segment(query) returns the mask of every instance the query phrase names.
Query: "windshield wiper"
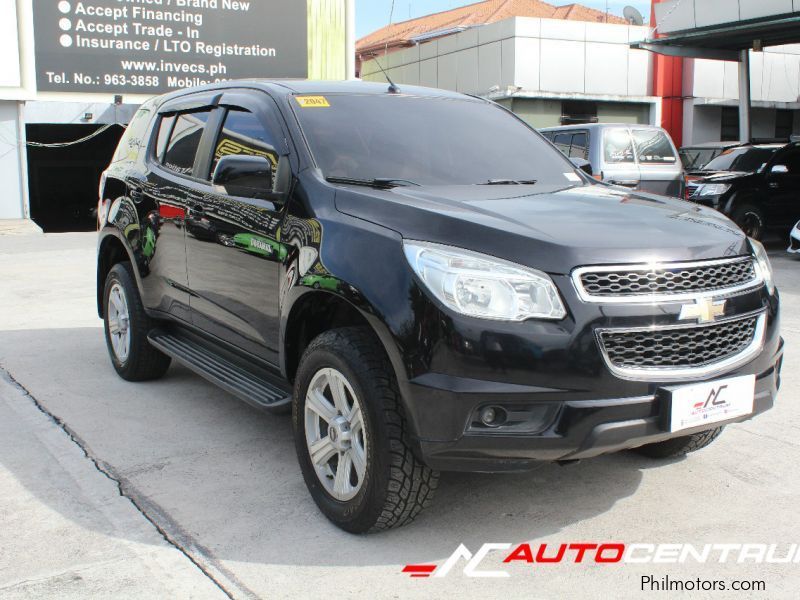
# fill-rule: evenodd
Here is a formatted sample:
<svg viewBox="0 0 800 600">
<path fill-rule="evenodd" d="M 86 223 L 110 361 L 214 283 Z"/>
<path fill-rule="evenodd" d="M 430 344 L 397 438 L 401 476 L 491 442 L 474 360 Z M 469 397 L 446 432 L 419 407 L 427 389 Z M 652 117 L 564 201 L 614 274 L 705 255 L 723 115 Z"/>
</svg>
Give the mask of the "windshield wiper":
<svg viewBox="0 0 800 600">
<path fill-rule="evenodd" d="M 524 180 L 502 179 L 491 179 L 487 181 L 477 185 L 531 185 L 536 184 L 538 180 L 534 179 Z"/>
<path fill-rule="evenodd" d="M 389 189 L 394 187 L 411 185 L 416 186 L 421 185 L 410 180 L 395 178 L 381 178 L 365 179 L 345 177 L 332 176 L 325 179 L 329 182 L 335 183 L 373 187 L 383 189 Z"/>
</svg>

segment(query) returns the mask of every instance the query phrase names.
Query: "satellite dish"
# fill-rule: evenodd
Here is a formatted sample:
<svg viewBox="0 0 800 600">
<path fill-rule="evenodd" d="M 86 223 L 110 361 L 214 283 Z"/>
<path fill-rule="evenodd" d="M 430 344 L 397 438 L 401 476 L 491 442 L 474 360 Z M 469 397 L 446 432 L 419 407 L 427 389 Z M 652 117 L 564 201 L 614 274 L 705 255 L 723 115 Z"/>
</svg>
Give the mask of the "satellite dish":
<svg viewBox="0 0 800 600">
<path fill-rule="evenodd" d="M 644 23 L 644 19 L 642 15 L 635 7 L 631 6 L 626 6 L 623 11 L 624 17 L 629 24 L 635 26 L 642 26 Z"/>
</svg>

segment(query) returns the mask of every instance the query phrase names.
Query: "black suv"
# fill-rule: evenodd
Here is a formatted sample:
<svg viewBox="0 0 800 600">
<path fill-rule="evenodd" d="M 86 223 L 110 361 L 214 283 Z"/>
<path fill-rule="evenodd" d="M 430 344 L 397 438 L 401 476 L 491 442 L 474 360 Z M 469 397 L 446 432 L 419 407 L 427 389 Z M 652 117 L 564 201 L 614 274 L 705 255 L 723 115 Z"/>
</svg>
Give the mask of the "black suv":
<svg viewBox="0 0 800 600">
<path fill-rule="evenodd" d="M 692 172 L 687 187 L 687 196 L 689 200 L 714 208 L 729 216 L 750 238 L 759 239 L 769 230 L 788 231 L 800 218 L 800 143 L 787 143 L 747 144 L 728 149 L 698 170 Z"/>
<path fill-rule="evenodd" d="M 174 359 L 261 410 L 292 413 L 297 452 L 304 479 L 320 510 L 338 526 L 353 532 L 384 529 L 410 522 L 432 499 L 440 470 L 502 471 L 527 469 L 539 461 L 571 461 L 634 447 L 653 458 L 680 455 L 711 443 L 726 423 L 743 420 L 771 408 L 777 392 L 782 354 L 778 298 L 766 252 L 718 212 L 686 202 L 609 186 L 587 177 L 524 122 L 493 102 L 449 92 L 362 82 L 241 81 L 182 91 L 146 102 L 132 120 L 100 185 L 97 302 L 114 368 L 131 382 L 161 377 Z"/>
</svg>

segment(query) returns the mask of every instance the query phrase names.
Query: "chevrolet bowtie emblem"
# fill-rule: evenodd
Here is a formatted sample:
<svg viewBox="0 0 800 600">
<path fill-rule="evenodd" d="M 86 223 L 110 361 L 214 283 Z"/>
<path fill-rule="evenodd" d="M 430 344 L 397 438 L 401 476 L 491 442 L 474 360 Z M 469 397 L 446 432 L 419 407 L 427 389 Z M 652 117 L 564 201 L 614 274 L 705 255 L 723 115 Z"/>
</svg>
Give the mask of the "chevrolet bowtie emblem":
<svg viewBox="0 0 800 600">
<path fill-rule="evenodd" d="M 700 323 L 708 323 L 716 321 L 717 318 L 723 316 L 725 311 L 726 300 L 715 301 L 711 298 L 702 298 L 696 300 L 694 304 L 687 304 L 682 306 L 679 319 L 684 320 L 696 319 Z"/>
</svg>

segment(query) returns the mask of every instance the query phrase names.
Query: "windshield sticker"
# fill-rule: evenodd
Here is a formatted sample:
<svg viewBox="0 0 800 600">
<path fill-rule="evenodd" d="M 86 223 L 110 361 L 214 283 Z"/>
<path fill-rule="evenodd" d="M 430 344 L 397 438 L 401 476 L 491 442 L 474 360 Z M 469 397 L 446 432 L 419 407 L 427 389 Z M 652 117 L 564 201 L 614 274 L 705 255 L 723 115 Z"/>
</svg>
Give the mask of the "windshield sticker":
<svg viewBox="0 0 800 600">
<path fill-rule="evenodd" d="M 579 182 L 582 180 L 581 179 L 577 174 L 573 173 L 563 173 L 566 178 L 566 179 L 572 182 Z"/>
<path fill-rule="evenodd" d="M 326 97 L 322 96 L 296 96 L 295 98 L 299 105 L 304 108 L 314 108 L 329 107 L 330 105 Z"/>
</svg>

